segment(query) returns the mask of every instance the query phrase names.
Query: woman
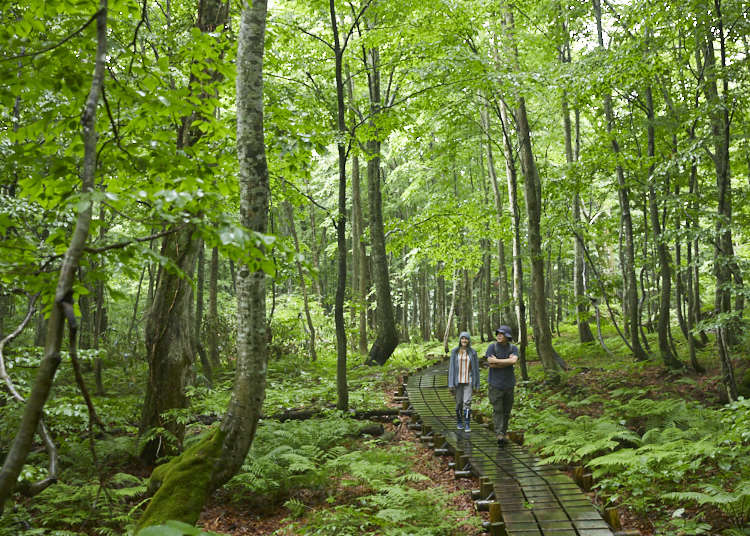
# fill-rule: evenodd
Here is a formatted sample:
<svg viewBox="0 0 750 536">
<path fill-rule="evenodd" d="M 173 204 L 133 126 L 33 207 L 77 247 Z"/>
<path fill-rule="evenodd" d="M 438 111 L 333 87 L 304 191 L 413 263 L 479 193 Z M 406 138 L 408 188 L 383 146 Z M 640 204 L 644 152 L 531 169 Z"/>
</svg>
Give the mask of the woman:
<svg viewBox="0 0 750 536">
<path fill-rule="evenodd" d="M 468 332 L 461 332 L 459 338 L 459 345 L 451 351 L 448 378 L 448 387 L 456 399 L 457 429 L 470 432 L 471 402 L 473 389 L 479 389 L 479 370 L 477 352 L 470 346 L 470 336 Z"/>
</svg>

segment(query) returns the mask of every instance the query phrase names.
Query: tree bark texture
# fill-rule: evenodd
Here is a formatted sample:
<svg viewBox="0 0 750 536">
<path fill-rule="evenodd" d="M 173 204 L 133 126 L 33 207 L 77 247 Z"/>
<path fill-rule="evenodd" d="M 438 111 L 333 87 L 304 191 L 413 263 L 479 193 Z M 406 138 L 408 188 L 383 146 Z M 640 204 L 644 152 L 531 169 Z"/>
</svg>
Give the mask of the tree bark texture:
<svg viewBox="0 0 750 536">
<path fill-rule="evenodd" d="M 380 154 L 381 144 L 376 135 L 367 142 L 368 161 L 367 173 L 370 220 L 371 251 L 373 267 L 373 276 L 376 292 L 376 313 L 377 334 L 368 356 L 367 363 L 383 365 L 392 354 L 399 342 L 398 332 L 395 320 L 392 300 L 384 231 L 381 188 L 380 183 Z M 377 127 L 375 120 L 381 109 L 380 73 L 378 49 L 371 49 L 369 56 L 368 77 L 371 108 L 370 112 L 373 119 L 373 127 Z"/>
<path fill-rule="evenodd" d="M 515 315 L 518 328 L 517 336 L 519 343 L 519 361 L 523 380 L 529 380 L 526 360 L 526 349 L 528 345 L 528 338 L 526 316 L 526 304 L 524 296 L 523 262 L 521 248 L 521 216 L 517 188 L 517 175 L 508 117 L 508 112 L 505 102 L 500 102 L 500 115 L 503 132 L 503 148 L 506 164 L 506 176 L 512 231 L 513 301 L 515 305 Z"/>
<path fill-rule="evenodd" d="M 505 256 L 505 244 L 502 238 L 498 237 L 497 242 L 498 264 L 498 305 L 501 315 L 500 322 L 509 324 L 515 334 L 517 332 L 517 322 L 512 312 L 512 301 L 510 295 Z M 486 107 L 481 110 L 481 118 L 487 139 L 487 167 L 494 198 L 496 219 L 502 229 L 503 201 L 495 168 L 494 155 L 492 149 L 491 123 Z"/>
<path fill-rule="evenodd" d="M 524 174 L 524 182 L 528 232 L 528 243 L 531 266 L 531 298 L 534 312 L 532 324 L 537 351 L 545 371 L 545 375 L 552 381 L 557 381 L 562 367 L 560 358 L 552 344 L 545 289 L 544 262 L 540 224 L 542 207 L 541 202 L 541 183 L 533 152 L 524 96 L 516 95 L 517 105 L 515 112 L 515 120 L 519 144 L 521 167 Z M 518 52 L 512 35 L 515 30 L 512 10 L 508 8 L 505 13 L 505 29 L 511 33 L 510 51 L 514 65 L 518 66 Z"/>
<path fill-rule="evenodd" d="M 335 8 L 335 0 L 329 0 L 329 6 L 334 43 L 335 77 L 337 104 L 337 128 L 340 138 L 337 143 L 338 157 L 338 214 L 336 220 L 337 242 L 337 284 L 335 298 L 334 312 L 337 346 L 337 409 L 344 411 L 348 409 L 348 393 L 346 371 L 347 356 L 346 335 L 344 317 L 344 304 L 347 272 L 346 267 L 346 257 L 347 253 L 346 242 L 346 148 L 343 140 L 348 137 L 345 121 L 345 109 L 342 60 L 343 52 L 338 30 L 338 23 Z"/>
<path fill-rule="evenodd" d="M 266 275 L 263 271 L 240 264 L 237 275 L 238 322 L 237 365 L 231 399 L 220 429 L 225 436 L 218 468 L 212 478 L 212 487 L 216 488 L 226 482 L 239 470 L 252 443 L 265 394 L 266 373 L 268 352 L 268 337 L 266 319 Z M 237 59 L 237 143 L 239 164 L 240 202 L 240 216 L 243 226 L 258 233 L 266 233 L 268 225 L 268 211 L 270 194 L 268 172 L 265 151 L 263 116 L 263 55 L 267 5 L 265 0 L 253 0 L 252 5 L 244 4 L 240 23 Z"/>
<path fill-rule="evenodd" d="M 173 419 L 166 420 L 161 416 L 166 410 L 186 407 L 187 401 L 184 390 L 191 378 L 197 346 L 192 307 L 192 285 L 177 272 L 162 266 L 159 270 L 152 304 L 147 318 L 145 338 L 149 371 L 146 396 L 141 419 L 140 432 L 142 436 L 155 427 L 163 427 L 181 443 L 185 427 Z M 197 229 L 195 225 L 189 224 L 163 238 L 161 255 L 172 260 L 182 274 L 194 274 L 197 259 L 199 241 L 194 235 Z M 225 25 L 228 19 L 229 5 L 218 0 L 201 0 L 198 7 L 197 28 L 204 33 L 213 32 Z M 158 434 L 145 442 L 141 449 L 140 458 L 146 463 L 150 464 L 176 445 L 170 445 L 166 438 Z M 193 123 L 198 118 L 196 112 L 183 117 L 177 135 L 177 148 L 193 145 L 200 139 L 201 132 L 191 128 Z M 195 74 L 191 73 L 189 89 L 196 92 L 199 99 L 213 98 L 201 88 L 201 83 Z M 219 79 L 218 71 L 208 73 L 211 79 Z"/>
<path fill-rule="evenodd" d="M 193 296 L 191 282 L 165 267 L 160 267 L 154 298 L 147 318 L 145 340 L 149 370 L 146 393 L 141 419 L 140 430 L 142 435 L 155 426 L 164 428 L 181 443 L 184 433 L 184 425 L 173 419 L 165 419 L 162 415 L 166 410 L 188 407 L 185 391 L 192 374 L 192 365 L 196 353 L 194 333 L 194 322 L 190 313 Z M 160 254 L 172 259 L 180 270 L 187 274 L 193 273 L 198 253 L 198 241 L 193 235 L 195 227 L 191 225 L 178 232 L 165 237 Z M 145 463 L 153 464 L 155 460 L 169 452 L 175 452 L 178 445 L 168 443 L 166 438 L 158 435 L 145 442 L 141 449 L 140 456 Z"/>
</svg>

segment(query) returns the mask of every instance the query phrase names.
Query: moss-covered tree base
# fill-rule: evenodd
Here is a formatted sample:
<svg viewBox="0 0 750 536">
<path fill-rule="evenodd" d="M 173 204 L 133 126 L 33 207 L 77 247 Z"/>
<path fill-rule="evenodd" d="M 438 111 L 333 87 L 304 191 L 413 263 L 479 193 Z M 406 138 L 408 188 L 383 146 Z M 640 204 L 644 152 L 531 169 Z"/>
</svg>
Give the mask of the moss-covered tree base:
<svg viewBox="0 0 750 536">
<path fill-rule="evenodd" d="M 154 469 L 149 482 L 149 489 L 156 492 L 149 505 L 137 525 L 136 533 L 145 527 L 162 524 L 169 520 L 176 520 L 191 524 L 196 522 L 211 490 L 210 486 L 215 464 L 220 454 L 224 434 L 215 428 L 196 444 L 174 459 Z"/>
</svg>

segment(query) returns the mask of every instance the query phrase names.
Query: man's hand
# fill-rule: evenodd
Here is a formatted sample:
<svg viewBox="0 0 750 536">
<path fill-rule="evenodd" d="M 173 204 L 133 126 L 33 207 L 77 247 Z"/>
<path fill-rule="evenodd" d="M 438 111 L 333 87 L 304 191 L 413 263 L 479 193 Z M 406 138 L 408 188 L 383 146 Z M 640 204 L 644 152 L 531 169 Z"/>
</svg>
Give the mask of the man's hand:
<svg viewBox="0 0 750 536">
<path fill-rule="evenodd" d="M 490 367 L 495 368 L 505 368 L 514 365 L 518 360 L 518 356 L 515 354 L 511 354 L 508 358 L 504 359 L 500 359 L 494 356 L 488 356 L 487 361 Z"/>
</svg>

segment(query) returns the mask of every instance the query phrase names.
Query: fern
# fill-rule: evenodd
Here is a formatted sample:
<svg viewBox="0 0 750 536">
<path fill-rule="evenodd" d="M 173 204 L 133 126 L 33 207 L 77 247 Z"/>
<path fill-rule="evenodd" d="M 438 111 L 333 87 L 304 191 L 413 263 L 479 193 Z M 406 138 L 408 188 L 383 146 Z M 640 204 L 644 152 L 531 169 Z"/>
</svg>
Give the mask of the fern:
<svg viewBox="0 0 750 536">
<path fill-rule="evenodd" d="M 750 480 L 743 480 L 734 487 L 734 491 L 727 491 L 715 485 L 705 485 L 702 492 L 691 491 L 685 492 L 672 492 L 663 494 L 662 496 L 665 500 L 694 502 L 701 506 L 710 505 L 718 508 L 727 514 L 735 527 L 742 528 L 750 519 Z"/>
</svg>

